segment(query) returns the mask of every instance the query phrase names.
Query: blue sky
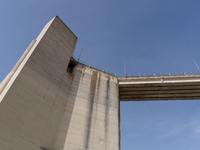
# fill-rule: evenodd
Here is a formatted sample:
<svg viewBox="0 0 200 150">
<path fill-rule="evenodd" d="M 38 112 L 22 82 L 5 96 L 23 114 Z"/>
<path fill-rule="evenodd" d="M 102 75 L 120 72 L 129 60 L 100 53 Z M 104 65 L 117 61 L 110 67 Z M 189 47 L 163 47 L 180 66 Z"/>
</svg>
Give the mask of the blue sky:
<svg viewBox="0 0 200 150">
<path fill-rule="evenodd" d="M 32 40 L 36 38 L 46 23 L 55 16 L 59 16 L 76 35 L 79 38 L 75 49 L 74 56 L 78 57 L 82 47 L 81 60 L 94 66 L 107 70 L 116 74 L 123 74 L 124 61 L 126 65 L 127 74 L 145 73 L 193 72 L 198 71 L 193 61 L 194 58 L 200 67 L 200 1 L 196 0 L 122 0 L 100 0 L 96 1 L 92 0 L 25 0 L 0 0 L 0 80 L 2 80 L 10 71 Z M 122 150 L 186 150 L 199 150 L 200 146 L 200 120 L 199 111 L 200 101 L 196 100 L 187 100 L 183 101 L 171 101 L 129 102 L 121 102 L 121 144 Z"/>
</svg>

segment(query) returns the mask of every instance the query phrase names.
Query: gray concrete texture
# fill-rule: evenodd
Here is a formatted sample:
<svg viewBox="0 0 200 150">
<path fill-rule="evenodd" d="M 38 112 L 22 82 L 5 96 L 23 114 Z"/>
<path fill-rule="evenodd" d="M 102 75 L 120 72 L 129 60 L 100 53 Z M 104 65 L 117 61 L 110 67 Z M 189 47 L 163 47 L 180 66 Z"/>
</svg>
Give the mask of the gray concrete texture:
<svg viewBox="0 0 200 150">
<path fill-rule="evenodd" d="M 42 149 L 57 150 L 119 150 L 119 109 L 118 86 L 118 82 L 117 78 L 108 75 L 91 68 L 78 64 L 74 68 L 73 72 L 68 72 L 67 69 L 69 63 L 77 40 L 77 38 L 65 24 L 56 16 L 47 24 L 37 38 L 32 42 L 18 62 L 9 75 L 4 79 L 0 85 L 0 150 L 38 150 Z"/>
</svg>

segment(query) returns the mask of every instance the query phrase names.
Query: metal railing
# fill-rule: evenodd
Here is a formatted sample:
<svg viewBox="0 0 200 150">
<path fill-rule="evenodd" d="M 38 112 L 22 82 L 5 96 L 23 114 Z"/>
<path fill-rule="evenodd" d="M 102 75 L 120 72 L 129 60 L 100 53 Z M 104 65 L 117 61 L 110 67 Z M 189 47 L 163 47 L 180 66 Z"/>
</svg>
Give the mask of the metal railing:
<svg viewBox="0 0 200 150">
<path fill-rule="evenodd" d="M 128 78 L 133 78 L 148 77 L 164 77 L 169 76 L 167 77 L 172 76 L 190 76 L 199 75 L 200 77 L 200 72 L 175 72 L 171 73 L 152 73 L 136 74 L 126 74 L 126 77 L 125 74 L 118 74 L 117 77 L 120 78 L 125 78 L 123 77 Z"/>
<path fill-rule="evenodd" d="M 105 73 L 109 75 L 117 77 L 117 74 L 112 73 L 108 71 L 95 66 L 91 65 L 79 60 L 75 57 L 73 56 L 72 58 L 78 63 L 84 66 L 86 66 L 93 69 L 97 70 L 97 71 Z"/>
<path fill-rule="evenodd" d="M 79 60 L 75 57 L 73 56 L 72 58 L 78 63 L 84 66 L 86 66 L 90 68 L 94 69 L 107 74 L 113 76 L 114 76 L 118 78 L 140 78 L 144 77 L 142 78 L 149 77 L 162 77 L 177 76 L 192 76 L 196 75 L 200 76 L 200 72 L 181 72 L 165 73 L 150 73 L 134 74 L 115 74 L 100 68 L 90 65 L 84 62 Z"/>
</svg>

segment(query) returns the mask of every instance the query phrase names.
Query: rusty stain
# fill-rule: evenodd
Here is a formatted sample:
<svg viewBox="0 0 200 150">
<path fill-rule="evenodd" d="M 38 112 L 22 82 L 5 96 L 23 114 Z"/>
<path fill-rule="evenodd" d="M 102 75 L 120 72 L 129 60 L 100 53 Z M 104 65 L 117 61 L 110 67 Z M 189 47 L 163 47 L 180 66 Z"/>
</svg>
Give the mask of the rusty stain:
<svg viewBox="0 0 200 150">
<path fill-rule="evenodd" d="M 88 67 L 82 66 L 83 68 L 83 72 L 85 72 L 87 68 Z"/>
<path fill-rule="evenodd" d="M 110 80 L 110 77 L 106 75 L 104 75 L 104 77 Z"/>
<path fill-rule="evenodd" d="M 71 77 L 73 80 L 74 76 L 74 75 L 70 73 L 70 72 L 66 70 L 68 77 Z"/>
</svg>

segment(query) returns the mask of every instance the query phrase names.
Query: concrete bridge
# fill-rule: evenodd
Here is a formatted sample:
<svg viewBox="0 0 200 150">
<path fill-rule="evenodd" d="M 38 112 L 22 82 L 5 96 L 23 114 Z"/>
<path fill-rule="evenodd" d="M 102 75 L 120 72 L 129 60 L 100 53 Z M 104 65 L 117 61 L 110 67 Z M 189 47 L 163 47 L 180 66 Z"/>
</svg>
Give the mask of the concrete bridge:
<svg viewBox="0 0 200 150">
<path fill-rule="evenodd" d="M 182 75 L 178 76 L 164 76 L 152 77 L 124 78 L 120 78 L 118 79 L 119 83 L 119 100 L 122 101 L 136 101 L 157 100 L 179 100 L 200 99 L 200 75 Z"/>
<path fill-rule="evenodd" d="M 25 149 L 34 150 L 120 150 L 120 101 L 135 101 L 158 100 L 169 100 L 200 99 L 200 75 L 163 76 L 122 78 L 118 78 L 117 76 L 100 71 L 77 61 L 71 57 L 76 44 L 77 38 L 73 32 L 56 16 L 47 24 L 37 38 L 29 46 L 13 69 L 3 81 L 0 85 L 0 149 L 5 150 L 21 150 Z"/>
</svg>

